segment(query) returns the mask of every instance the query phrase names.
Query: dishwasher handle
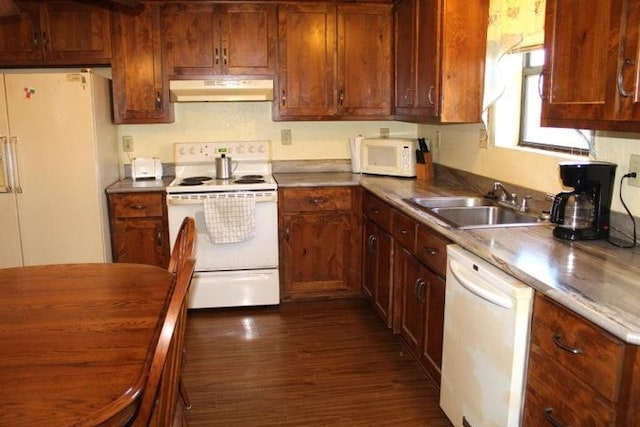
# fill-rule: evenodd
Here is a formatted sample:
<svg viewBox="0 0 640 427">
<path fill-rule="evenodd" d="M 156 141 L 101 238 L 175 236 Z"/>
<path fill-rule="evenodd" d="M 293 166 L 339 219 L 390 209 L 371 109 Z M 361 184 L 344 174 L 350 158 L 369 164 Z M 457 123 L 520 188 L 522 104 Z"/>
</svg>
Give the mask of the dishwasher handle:
<svg viewBox="0 0 640 427">
<path fill-rule="evenodd" d="M 450 270 L 453 276 L 458 283 L 469 292 L 494 305 L 507 309 L 513 309 L 513 302 L 510 298 L 495 292 L 475 283 L 472 277 L 470 277 L 465 268 L 453 259 L 449 259 L 449 264 Z"/>
</svg>

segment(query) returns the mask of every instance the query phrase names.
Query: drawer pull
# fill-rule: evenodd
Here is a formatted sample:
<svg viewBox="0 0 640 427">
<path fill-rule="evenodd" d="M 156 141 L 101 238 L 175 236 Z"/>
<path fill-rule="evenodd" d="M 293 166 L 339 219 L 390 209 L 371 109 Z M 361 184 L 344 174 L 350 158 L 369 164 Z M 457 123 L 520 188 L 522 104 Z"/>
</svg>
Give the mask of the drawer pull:
<svg viewBox="0 0 640 427">
<path fill-rule="evenodd" d="M 401 234 L 406 235 L 408 232 L 408 230 L 404 229 L 398 227 L 398 228 L 395 229 Z"/>
<path fill-rule="evenodd" d="M 564 427 L 564 424 L 563 424 L 559 421 L 552 415 L 553 409 L 554 408 L 549 407 L 544 409 L 544 414 L 545 418 L 549 424 L 553 426 L 554 427 Z"/>
<path fill-rule="evenodd" d="M 555 345 L 559 347 L 563 350 L 570 353 L 575 354 L 580 354 L 584 351 L 583 350 L 579 348 L 575 348 L 568 345 L 562 342 L 562 337 L 559 333 L 555 333 L 553 337 L 553 341 Z"/>
<path fill-rule="evenodd" d="M 374 235 L 370 235 L 368 239 L 368 244 L 370 253 L 375 254 L 376 252 L 376 245 L 377 237 Z"/>
<path fill-rule="evenodd" d="M 327 199 L 325 198 L 314 198 L 312 199 L 308 199 L 308 201 L 309 203 L 314 205 L 317 206 L 321 204 L 323 204 L 327 202 Z"/>
<path fill-rule="evenodd" d="M 380 213 L 380 210 L 375 208 L 371 210 L 372 213 L 376 215 Z"/>
<path fill-rule="evenodd" d="M 142 204 L 131 204 L 127 206 L 129 209 L 138 210 L 143 210 L 147 209 L 147 206 Z"/>
<path fill-rule="evenodd" d="M 423 247 L 423 251 L 427 254 L 433 256 L 437 255 L 438 254 L 438 250 L 436 248 L 428 247 L 424 246 L 426 247 Z"/>
</svg>

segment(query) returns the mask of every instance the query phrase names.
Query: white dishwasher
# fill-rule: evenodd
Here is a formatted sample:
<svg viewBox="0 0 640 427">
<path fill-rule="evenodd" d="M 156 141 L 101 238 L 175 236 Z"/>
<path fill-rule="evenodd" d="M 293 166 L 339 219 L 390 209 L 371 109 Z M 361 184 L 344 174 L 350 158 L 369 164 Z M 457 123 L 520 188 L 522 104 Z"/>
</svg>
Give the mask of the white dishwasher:
<svg viewBox="0 0 640 427">
<path fill-rule="evenodd" d="M 531 288 L 457 245 L 448 245 L 447 271 L 440 406 L 455 426 L 476 427 L 498 427 L 519 426 L 521 422 L 533 292 Z"/>
</svg>

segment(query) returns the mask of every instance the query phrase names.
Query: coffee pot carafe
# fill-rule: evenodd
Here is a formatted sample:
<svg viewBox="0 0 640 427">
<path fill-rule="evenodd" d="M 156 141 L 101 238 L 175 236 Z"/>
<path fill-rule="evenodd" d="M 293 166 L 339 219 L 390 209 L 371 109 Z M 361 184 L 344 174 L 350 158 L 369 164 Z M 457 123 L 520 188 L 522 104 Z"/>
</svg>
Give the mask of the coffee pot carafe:
<svg viewBox="0 0 640 427">
<path fill-rule="evenodd" d="M 574 230 L 594 228 L 595 222 L 595 206 L 592 198 L 588 194 L 580 193 L 575 191 L 571 192 L 560 193 L 556 195 L 553 201 L 550 220 L 562 227 Z"/>
</svg>

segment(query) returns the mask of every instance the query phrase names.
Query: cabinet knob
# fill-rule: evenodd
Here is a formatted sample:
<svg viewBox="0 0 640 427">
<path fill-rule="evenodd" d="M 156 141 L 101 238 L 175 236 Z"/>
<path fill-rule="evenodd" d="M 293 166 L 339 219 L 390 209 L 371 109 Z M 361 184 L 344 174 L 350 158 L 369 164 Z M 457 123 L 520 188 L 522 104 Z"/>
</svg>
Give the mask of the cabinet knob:
<svg viewBox="0 0 640 427">
<path fill-rule="evenodd" d="M 286 94 L 285 90 L 282 90 L 281 93 L 281 105 L 283 105 L 283 107 L 286 103 Z"/>
<path fill-rule="evenodd" d="M 162 97 L 160 91 L 157 91 L 156 96 L 156 110 L 161 110 L 162 108 Z"/>
<path fill-rule="evenodd" d="M 308 202 L 313 205 L 318 206 L 327 202 L 327 199 L 325 198 L 312 198 L 308 199 Z"/>
</svg>

